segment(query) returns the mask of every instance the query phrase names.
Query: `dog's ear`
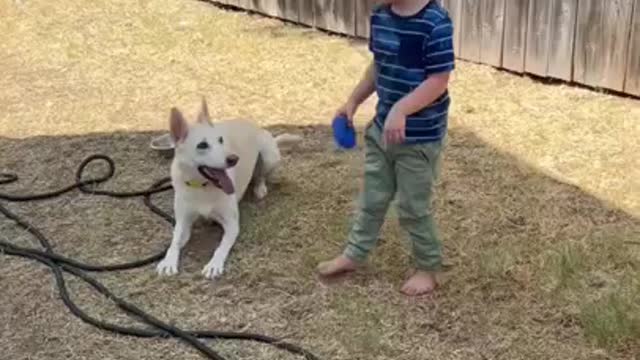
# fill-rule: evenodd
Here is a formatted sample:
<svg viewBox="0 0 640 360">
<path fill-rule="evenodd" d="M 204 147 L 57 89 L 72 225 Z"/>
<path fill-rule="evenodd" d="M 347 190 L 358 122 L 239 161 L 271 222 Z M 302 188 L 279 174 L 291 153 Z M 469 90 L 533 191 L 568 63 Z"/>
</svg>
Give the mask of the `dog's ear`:
<svg viewBox="0 0 640 360">
<path fill-rule="evenodd" d="M 170 121 L 170 130 L 171 136 L 173 140 L 176 144 L 182 141 L 186 138 L 188 131 L 188 125 L 183 115 L 177 108 L 173 107 L 171 110 Z"/>
<path fill-rule="evenodd" d="M 213 125 L 211 121 L 208 109 L 207 103 L 204 97 L 203 96 L 202 100 L 200 112 L 197 118 L 197 121 L 201 123 L 206 123 L 210 125 Z"/>
</svg>

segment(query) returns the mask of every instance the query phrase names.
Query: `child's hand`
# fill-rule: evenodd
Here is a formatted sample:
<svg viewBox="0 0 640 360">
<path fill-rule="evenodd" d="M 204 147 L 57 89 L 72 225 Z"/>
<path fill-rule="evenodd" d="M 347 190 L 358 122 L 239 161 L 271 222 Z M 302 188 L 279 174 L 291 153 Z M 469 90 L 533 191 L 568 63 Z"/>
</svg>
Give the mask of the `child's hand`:
<svg viewBox="0 0 640 360">
<path fill-rule="evenodd" d="M 356 103 L 351 100 L 349 100 L 339 108 L 336 112 L 335 117 L 337 117 L 343 115 L 347 117 L 349 126 L 353 128 L 353 118 L 358 106 Z"/>
<path fill-rule="evenodd" d="M 403 142 L 405 138 L 406 115 L 395 106 L 393 106 L 390 111 L 387 115 L 385 122 L 383 134 L 385 143 L 390 144 L 399 144 Z"/>
</svg>

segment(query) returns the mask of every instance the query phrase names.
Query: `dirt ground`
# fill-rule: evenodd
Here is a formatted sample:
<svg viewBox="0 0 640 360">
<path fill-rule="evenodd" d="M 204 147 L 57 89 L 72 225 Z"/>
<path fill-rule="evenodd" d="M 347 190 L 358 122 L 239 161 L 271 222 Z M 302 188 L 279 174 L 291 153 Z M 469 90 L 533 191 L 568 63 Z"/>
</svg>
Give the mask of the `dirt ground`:
<svg viewBox="0 0 640 360">
<path fill-rule="evenodd" d="M 411 263 L 409 247 L 391 212 L 379 245 L 365 268 L 343 282 L 327 286 L 314 279 L 315 264 L 341 251 L 359 186 L 363 151 L 334 152 L 328 125 L 333 112 L 353 86 L 370 57 L 364 43 L 188 0 L 52 0 L 48 1 L 0 0 L 0 171 L 18 172 L 22 181 L 1 188 L 1 192 L 18 193 L 57 188 L 72 182 L 77 163 L 93 152 L 111 155 L 118 165 L 116 176 L 104 189 L 141 189 L 168 174 L 169 160 L 148 149 L 150 139 L 166 130 L 170 106 L 177 105 L 193 116 L 203 94 L 215 119 L 245 117 L 277 132 L 288 130 L 306 137 L 299 149 L 286 153 L 280 180 L 263 203 L 247 199 L 242 206 L 242 231 L 223 278 L 213 284 L 199 275 L 220 232 L 210 225 L 200 224 L 176 278 L 158 278 L 152 266 L 133 271 L 94 275 L 115 292 L 162 319 L 186 328 L 240 330 L 265 333 L 302 345 L 324 359 L 637 359 L 640 349 L 640 239 L 640 102 L 582 89 L 543 83 L 460 61 L 451 88 L 453 100 L 450 133 L 436 205 L 447 265 L 441 290 L 432 299 L 408 300 L 397 292 Z M 133 339 L 104 332 L 79 321 L 63 306 L 48 270 L 38 264 L 0 254 L 0 359 L 200 359 L 200 355 L 178 341 Z M 73 193 L 50 201 L 7 206 L 29 219 L 53 239 L 57 252 L 93 263 L 112 263 L 136 259 L 163 249 L 170 241 L 170 226 L 150 214 L 139 199 L 121 201 Z M 69 277 L 73 298 L 96 317 L 126 325 L 133 322 L 83 285 Z M 289 355 L 261 345 L 221 341 L 210 344 L 230 359 L 294 359 Z M 17 244 L 36 246 L 34 239 L 2 217 L 0 238 Z M 374 98 L 357 113 L 360 127 L 372 116 Z M 171 211 L 170 193 L 158 197 L 158 203 Z"/>
</svg>

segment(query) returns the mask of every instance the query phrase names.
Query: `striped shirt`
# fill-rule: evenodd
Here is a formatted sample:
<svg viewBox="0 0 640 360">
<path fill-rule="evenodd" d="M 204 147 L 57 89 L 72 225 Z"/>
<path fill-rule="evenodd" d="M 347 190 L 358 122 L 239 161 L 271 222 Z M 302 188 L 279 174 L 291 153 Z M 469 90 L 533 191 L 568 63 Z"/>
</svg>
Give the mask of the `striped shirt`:
<svg viewBox="0 0 640 360">
<path fill-rule="evenodd" d="M 394 13 L 388 4 L 377 6 L 371 17 L 371 32 L 369 47 L 374 56 L 376 73 L 376 92 L 378 96 L 375 123 L 382 129 L 387 115 L 394 104 L 417 87 L 430 76 L 434 74 L 453 71 L 455 64 L 455 57 L 453 47 L 453 25 L 447 12 L 436 0 L 432 0 L 417 13 L 411 16 L 402 16 Z M 450 101 L 448 90 L 444 94 L 427 107 L 407 117 L 405 137 L 405 143 L 421 143 L 441 140 L 446 133 Z"/>
</svg>

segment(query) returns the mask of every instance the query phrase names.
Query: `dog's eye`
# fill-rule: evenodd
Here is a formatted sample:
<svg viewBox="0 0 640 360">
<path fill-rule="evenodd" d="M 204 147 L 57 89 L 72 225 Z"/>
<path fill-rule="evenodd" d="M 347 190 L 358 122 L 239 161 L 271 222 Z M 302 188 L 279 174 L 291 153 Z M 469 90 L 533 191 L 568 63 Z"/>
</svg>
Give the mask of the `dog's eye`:
<svg viewBox="0 0 640 360">
<path fill-rule="evenodd" d="M 224 142 L 222 137 L 219 137 L 218 140 L 219 144 L 223 144 L 223 142 Z"/>
<path fill-rule="evenodd" d="M 203 141 L 197 144 L 197 149 L 201 150 L 205 150 L 209 148 L 209 144 L 207 142 Z"/>
</svg>

